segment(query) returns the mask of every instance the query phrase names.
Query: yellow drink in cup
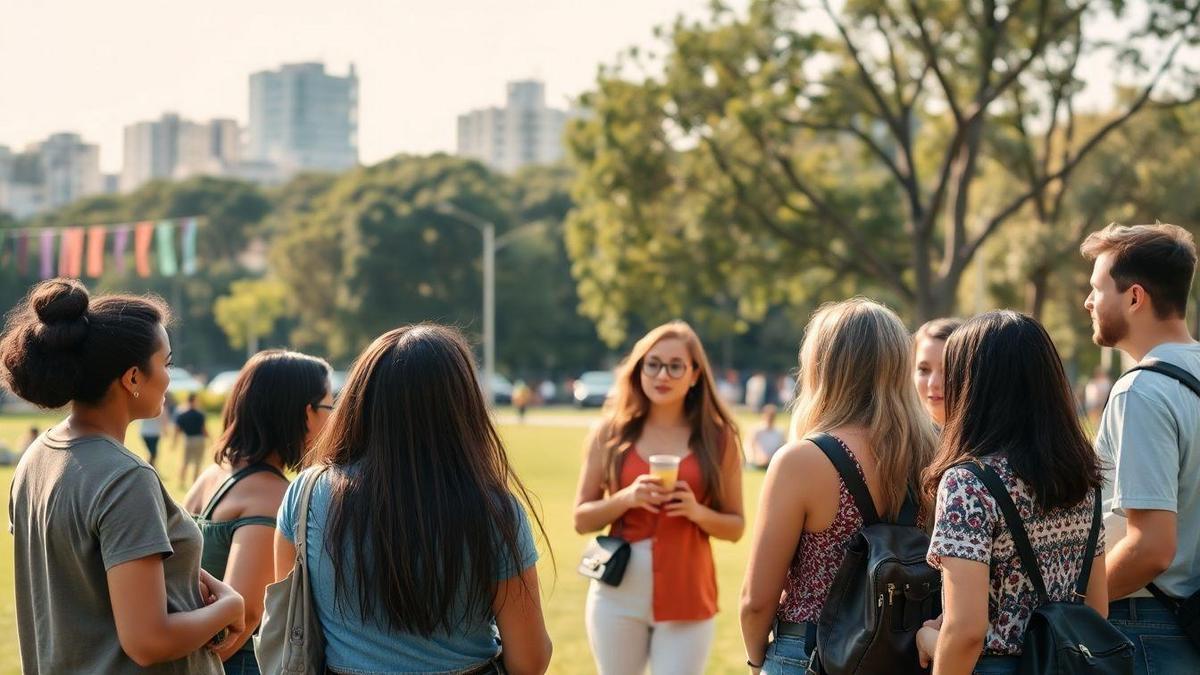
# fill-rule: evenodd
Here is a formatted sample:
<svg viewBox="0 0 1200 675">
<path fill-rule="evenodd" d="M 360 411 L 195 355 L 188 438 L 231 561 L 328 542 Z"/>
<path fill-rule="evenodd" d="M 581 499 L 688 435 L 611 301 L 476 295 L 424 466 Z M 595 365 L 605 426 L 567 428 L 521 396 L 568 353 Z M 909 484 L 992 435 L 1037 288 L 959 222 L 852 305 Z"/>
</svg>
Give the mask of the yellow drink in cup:
<svg viewBox="0 0 1200 675">
<path fill-rule="evenodd" d="M 672 455 L 650 455 L 649 460 L 651 474 L 659 478 L 664 488 L 669 491 L 674 489 L 675 483 L 678 477 L 679 465 L 682 458 Z"/>
</svg>

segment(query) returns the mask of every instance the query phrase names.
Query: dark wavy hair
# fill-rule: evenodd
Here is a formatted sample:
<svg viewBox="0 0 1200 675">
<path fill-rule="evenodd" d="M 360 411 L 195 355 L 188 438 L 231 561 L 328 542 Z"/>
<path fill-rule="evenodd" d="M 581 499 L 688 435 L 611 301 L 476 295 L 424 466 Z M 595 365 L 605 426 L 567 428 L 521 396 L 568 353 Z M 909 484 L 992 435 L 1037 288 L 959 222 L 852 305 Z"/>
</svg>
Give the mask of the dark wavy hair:
<svg viewBox="0 0 1200 675">
<path fill-rule="evenodd" d="M 306 451 L 307 409 L 318 405 L 329 390 L 330 366 L 322 359 L 297 352 L 278 350 L 258 352 L 246 363 L 231 390 L 223 411 L 224 430 L 216 445 L 214 462 L 234 464 L 243 461 L 250 464 L 261 462 L 276 452 L 286 469 L 295 470 L 301 463 Z"/>
<path fill-rule="evenodd" d="M 1040 323 L 1025 315 L 1006 310 L 984 313 L 969 320 L 951 334 L 945 348 L 945 391 L 946 421 L 938 451 L 923 477 L 926 502 L 932 505 L 942 474 L 951 467 L 969 459 L 1004 453 L 1015 473 L 1030 486 L 1040 507 L 1047 509 L 1072 507 L 1101 483 L 1101 466 L 1076 414 L 1070 385 L 1053 341 Z"/>
<path fill-rule="evenodd" d="M 338 573 L 334 592 L 342 612 L 355 605 L 363 617 L 395 629 L 426 636 L 455 629 L 462 617 L 454 610 L 464 601 L 466 616 L 490 616 L 497 587 L 496 568 L 522 569 L 520 511 L 523 502 L 545 538 L 545 534 L 527 491 L 514 472 L 483 399 L 468 345 L 455 329 L 425 324 L 398 328 L 381 335 L 358 357 L 340 394 L 339 404 L 311 451 L 312 463 L 330 463 L 331 501 L 324 544 Z"/>
<path fill-rule="evenodd" d="M 0 346 L 0 360 L 6 385 L 18 396 L 43 408 L 59 408 L 73 401 L 95 405 L 103 399 L 112 383 L 134 366 L 146 371 L 151 357 L 161 347 L 158 330 L 170 322 L 170 311 L 156 296 L 109 295 L 92 298 L 84 285 L 77 280 L 61 278 L 41 282 L 9 313 Z"/>
</svg>

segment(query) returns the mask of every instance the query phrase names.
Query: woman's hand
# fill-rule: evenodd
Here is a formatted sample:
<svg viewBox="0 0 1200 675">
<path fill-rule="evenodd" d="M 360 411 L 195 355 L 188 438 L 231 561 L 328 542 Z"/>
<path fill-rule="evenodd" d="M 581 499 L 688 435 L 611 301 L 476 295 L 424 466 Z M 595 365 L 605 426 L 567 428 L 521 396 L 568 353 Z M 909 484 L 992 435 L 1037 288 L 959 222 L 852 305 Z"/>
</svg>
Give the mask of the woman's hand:
<svg viewBox="0 0 1200 675">
<path fill-rule="evenodd" d="M 229 605 L 228 614 L 229 618 L 227 626 L 223 630 L 223 635 L 219 635 L 220 639 L 210 644 L 209 648 L 215 651 L 222 645 L 240 638 L 246 629 L 244 606 L 244 599 L 232 587 L 217 579 L 201 568 L 199 581 L 203 593 L 206 589 L 213 601 L 209 604 L 224 603 Z"/>
<path fill-rule="evenodd" d="M 660 478 L 650 474 L 644 474 L 639 476 L 628 486 L 619 491 L 617 496 L 628 509 L 641 508 L 653 513 L 660 513 L 659 507 L 671 498 L 671 494 L 664 489 Z"/>
<path fill-rule="evenodd" d="M 918 632 L 916 636 L 916 643 L 918 650 L 920 667 L 927 668 L 931 665 L 936 649 L 939 633 L 942 623 L 942 615 L 935 619 L 925 621 L 922 627 Z"/>
<path fill-rule="evenodd" d="M 676 480 L 674 492 L 670 493 L 673 500 L 666 504 L 665 509 L 668 516 L 683 516 L 695 522 L 704 507 L 698 503 L 694 493 L 688 484 L 682 480 Z"/>
</svg>

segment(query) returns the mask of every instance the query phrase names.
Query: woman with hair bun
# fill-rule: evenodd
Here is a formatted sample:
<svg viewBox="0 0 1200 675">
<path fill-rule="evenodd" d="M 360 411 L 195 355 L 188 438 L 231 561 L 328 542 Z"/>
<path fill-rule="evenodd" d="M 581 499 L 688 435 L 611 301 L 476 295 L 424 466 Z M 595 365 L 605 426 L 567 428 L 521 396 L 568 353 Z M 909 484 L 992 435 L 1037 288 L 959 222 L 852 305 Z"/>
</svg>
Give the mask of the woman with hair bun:
<svg viewBox="0 0 1200 675">
<path fill-rule="evenodd" d="M 159 415 L 169 380 L 170 344 L 165 328 L 170 312 L 158 298 L 118 295 L 90 298 L 85 286 L 74 280 L 56 279 L 40 283 L 10 314 L 0 344 L 0 371 L 8 387 L 20 397 L 47 410 L 70 406 L 68 417 L 41 435 L 22 456 L 10 489 L 9 516 L 15 543 L 16 615 L 24 673 L 102 672 L 107 673 L 222 673 L 220 660 L 213 651 L 244 631 L 243 600 L 233 589 L 200 569 L 201 535 L 191 517 L 171 500 L 153 468 L 123 445 L 130 422 Z"/>
</svg>

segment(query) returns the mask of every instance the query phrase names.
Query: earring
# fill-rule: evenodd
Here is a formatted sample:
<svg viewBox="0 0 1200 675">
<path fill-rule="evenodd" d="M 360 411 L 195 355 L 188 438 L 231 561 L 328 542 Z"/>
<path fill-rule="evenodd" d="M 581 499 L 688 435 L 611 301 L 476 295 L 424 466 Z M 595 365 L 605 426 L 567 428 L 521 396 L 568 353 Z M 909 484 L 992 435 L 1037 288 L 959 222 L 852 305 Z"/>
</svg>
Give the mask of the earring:
<svg viewBox="0 0 1200 675">
<path fill-rule="evenodd" d="M 140 392 L 134 390 L 133 395 L 135 399 L 140 397 Z"/>
</svg>

